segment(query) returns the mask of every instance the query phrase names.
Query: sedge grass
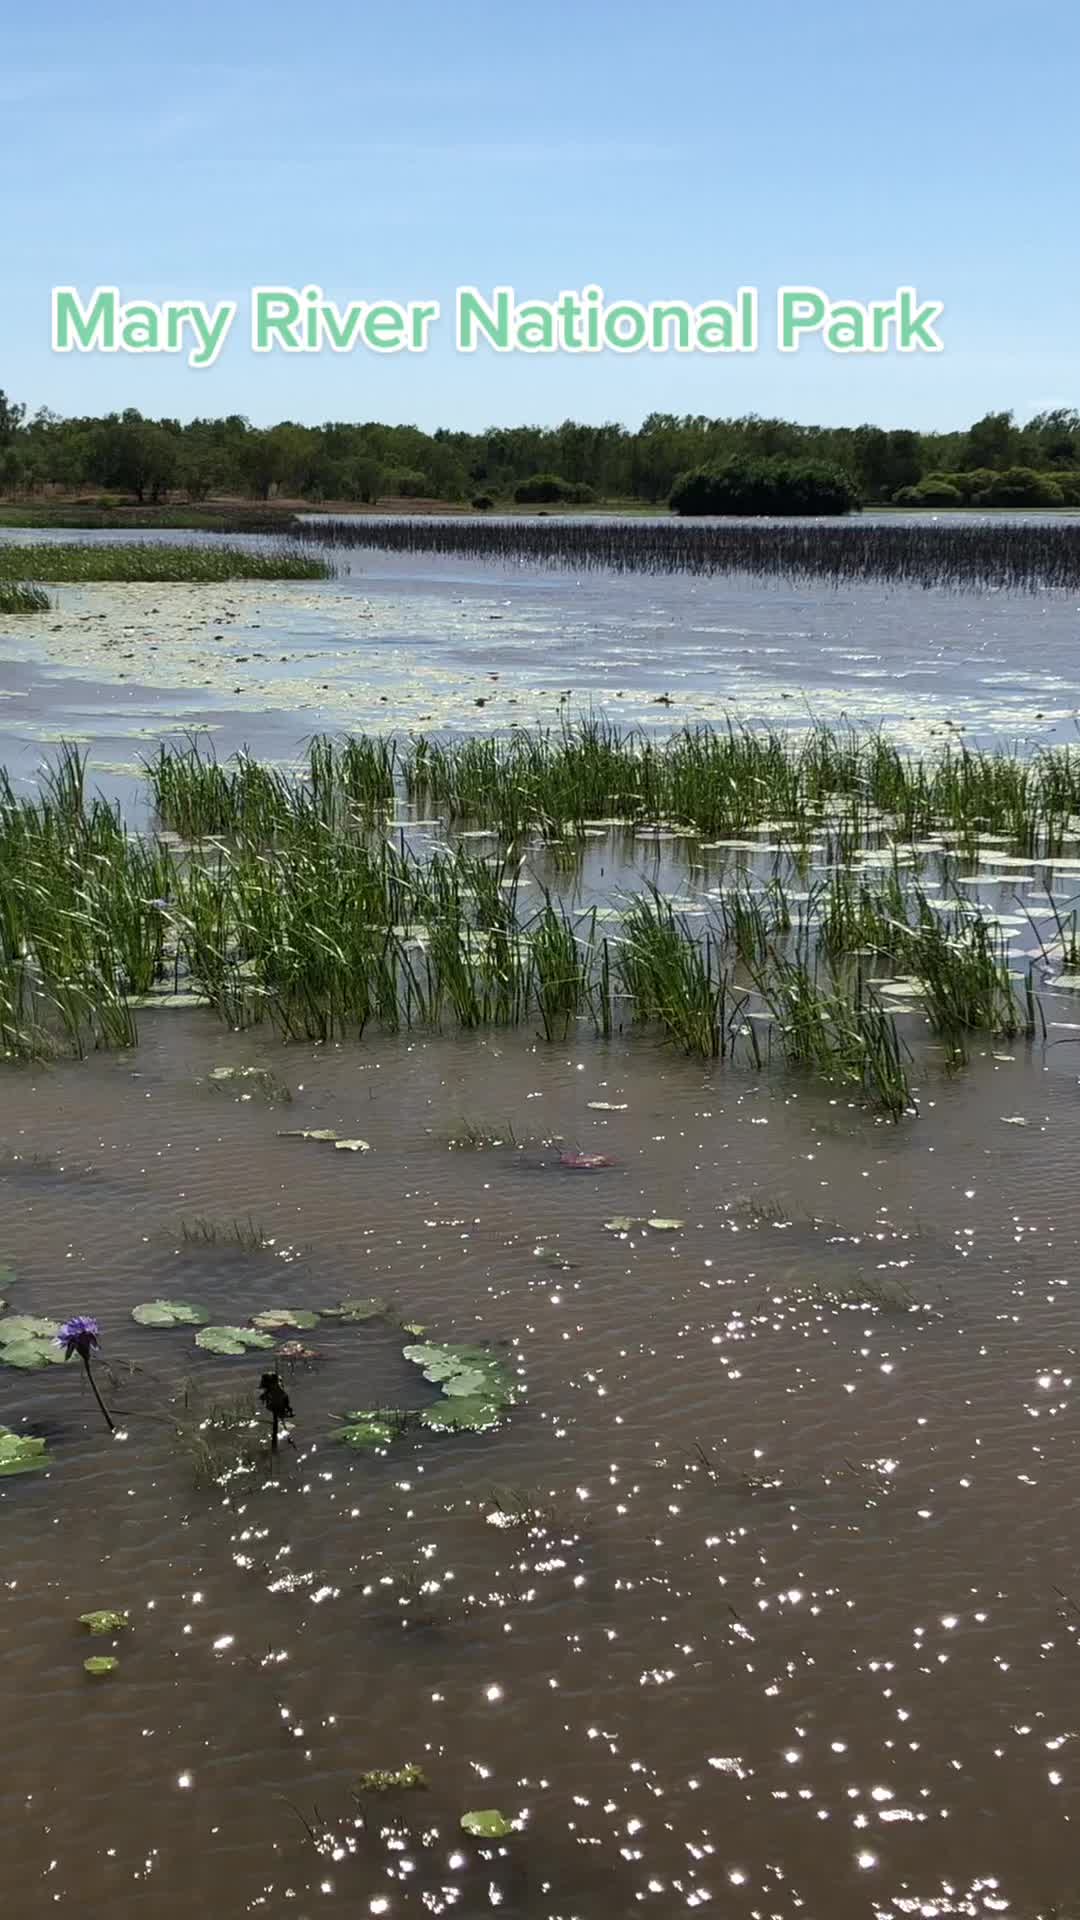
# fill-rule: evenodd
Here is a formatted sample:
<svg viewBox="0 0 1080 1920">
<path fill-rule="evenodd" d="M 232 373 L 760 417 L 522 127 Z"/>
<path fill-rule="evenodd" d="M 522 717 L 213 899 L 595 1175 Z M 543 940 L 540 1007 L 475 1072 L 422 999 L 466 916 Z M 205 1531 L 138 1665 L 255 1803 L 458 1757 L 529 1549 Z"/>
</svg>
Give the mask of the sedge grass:
<svg viewBox="0 0 1080 1920">
<path fill-rule="evenodd" d="M 36 580 L 50 584 L 131 583 L 214 583 L 249 580 L 323 580 L 334 576 L 333 564 L 316 553 L 285 542 L 247 547 L 216 542 L 184 544 L 139 541 L 110 543 L 45 541 L 28 544 L 0 542 L 0 585 Z"/>
</svg>

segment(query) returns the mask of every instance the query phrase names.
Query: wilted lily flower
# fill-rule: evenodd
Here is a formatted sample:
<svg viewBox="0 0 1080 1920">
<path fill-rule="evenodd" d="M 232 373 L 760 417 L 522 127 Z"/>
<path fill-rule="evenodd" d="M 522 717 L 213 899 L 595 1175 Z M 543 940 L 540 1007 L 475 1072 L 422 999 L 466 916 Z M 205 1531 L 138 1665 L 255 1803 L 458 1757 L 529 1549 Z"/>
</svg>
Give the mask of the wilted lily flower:
<svg viewBox="0 0 1080 1920">
<path fill-rule="evenodd" d="M 62 1325 L 56 1337 L 56 1344 L 65 1348 L 65 1357 L 68 1361 L 76 1352 L 87 1364 L 92 1350 L 99 1345 L 99 1330 L 97 1321 L 91 1317 L 74 1316 Z"/>
<path fill-rule="evenodd" d="M 91 1354 L 99 1345 L 99 1330 L 97 1320 L 88 1316 L 73 1316 L 61 1326 L 56 1336 L 56 1343 L 65 1349 L 65 1360 L 69 1361 L 74 1354 L 78 1354 L 83 1363 L 87 1379 L 110 1431 L 115 1433 L 115 1425 L 109 1412 L 103 1402 L 91 1369 Z"/>
</svg>

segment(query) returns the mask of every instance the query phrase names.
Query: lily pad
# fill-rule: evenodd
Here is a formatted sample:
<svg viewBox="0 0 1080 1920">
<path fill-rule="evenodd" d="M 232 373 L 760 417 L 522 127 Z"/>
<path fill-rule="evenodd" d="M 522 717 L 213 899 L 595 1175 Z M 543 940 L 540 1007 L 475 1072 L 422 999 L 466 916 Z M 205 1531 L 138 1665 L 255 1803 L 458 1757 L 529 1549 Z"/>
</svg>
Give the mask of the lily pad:
<svg viewBox="0 0 1080 1920">
<path fill-rule="evenodd" d="M 460 1826 L 464 1831 L 477 1838 L 496 1840 L 506 1838 L 515 1831 L 513 1823 L 498 1809 L 468 1811 L 461 1816 Z"/>
<path fill-rule="evenodd" d="M 110 1674 L 119 1668 L 119 1660 L 113 1656 L 91 1656 L 82 1663 L 87 1674 L 96 1677 L 102 1677 Z"/>
<path fill-rule="evenodd" d="M 345 1140 L 335 1140 L 335 1150 L 365 1153 L 371 1151 L 370 1142 L 358 1138 Z"/>
<path fill-rule="evenodd" d="M 279 1130 L 278 1138 L 295 1138 L 320 1142 L 337 1142 L 338 1136 L 335 1129 L 294 1129 L 290 1130 Z"/>
<path fill-rule="evenodd" d="M 332 1437 L 358 1451 L 369 1452 L 379 1451 L 392 1444 L 401 1432 L 404 1416 L 395 1413 L 391 1414 L 375 1411 L 347 1413 L 345 1424 L 334 1432 Z"/>
<path fill-rule="evenodd" d="M 41 1470 L 50 1464 L 46 1440 L 30 1435 L 17 1434 L 4 1426 L 0 1426 L 0 1478 Z"/>
<path fill-rule="evenodd" d="M 622 1112 L 628 1110 L 628 1103 L 616 1103 L 600 1100 L 587 1102 L 587 1106 L 591 1110 L 607 1112 Z"/>
<path fill-rule="evenodd" d="M 90 1610 L 79 1617 L 79 1623 L 87 1627 L 92 1635 L 106 1635 L 126 1629 L 130 1625 L 128 1612 L 109 1609 Z"/>
<path fill-rule="evenodd" d="M 64 1364 L 65 1352 L 55 1343 L 59 1328 L 58 1323 L 27 1315 L 12 1315 L 0 1320 L 0 1364 L 23 1370 L 41 1370 L 51 1365 Z"/>
<path fill-rule="evenodd" d="M 157 1299 L 137 1306 L 132 1312 L 132 1317 L 138 1324 L 151 1327 L 202 1326 L 210 1320 L 210 1313 L 203 1308 L 188 1302 L 170 1299 Z"/>
<path fill-rule="evenodd" d="M 268 1308 L 252 1316 L 252 1324 L 258 1329 L 271 1332 L 283 1328 L 311 1329 L 318 1325 L 320 1315 L 316 1312 L 288 1307 Z"/>
<path fill-rule="evenodd" d="M 205 1350 L 224 1356 L 238 1356 L 248 1348 L 269 1349 L 274 1345 L 271 1335 L 251 1327 L 217 1326 L 206 1326 L 195 1335 L 195 1344 Z"/>
<path fill-rule="evenodd" d="M 472 1397 L 445 1398 L 424 1409 L 420 1415 L 421 1425 L 438 1432 L 483 1431 L 497 1424 L 505 1411 L 505 1404 L 480 1395 Z"/>
<path fill-rule="evenodd" d="M 649 1217 L 646 1224 L 651 1230 L 666 1232 L 676 1232 L 682 1230 L 686 1224 L 685 1220 L 671 1218 Z"/>
<path fill-rule="evenodd" d="M 606 1231 L 618 1233 L 626 1233 L 638 1228 L 645 1224 L 641 1218 L 628 1216 L 615 1216 L 603 1223 Z"/>
<path fill-rule="evenodd" d="M 0 1345 L 6 1344 L 13 1340 L 28 1337 L 54 1338 L 59 1332 L 59 1323 L 44 1318 L 23 1314 L 9 1315 L 0 1322 Z"/>
<path fill-rule="evenodd" d="M 389 1310 L 389 1302 L 383 1297 L 361 1297 L 342 1301 L 336 1307 L 321 1309 L 323 1316 L 354 1322 L 363 1322 L 386 1316 Z"/>
</svg>

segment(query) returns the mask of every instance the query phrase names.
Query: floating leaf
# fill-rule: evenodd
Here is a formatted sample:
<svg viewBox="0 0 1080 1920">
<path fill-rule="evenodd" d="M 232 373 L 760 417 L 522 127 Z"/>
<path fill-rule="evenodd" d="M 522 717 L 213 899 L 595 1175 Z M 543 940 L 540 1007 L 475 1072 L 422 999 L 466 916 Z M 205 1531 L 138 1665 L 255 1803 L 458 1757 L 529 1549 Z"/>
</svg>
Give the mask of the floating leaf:
<svg viewBox="0 0 1080 1920">
<path fill-rule="evenodd" d="M 622 1112 L 628 1110 L 628 1103 L 615 1103 L 607 1101 L 600 1100 L 596 1101 L 590 1101 L 586 1104 L 590 1110 L 609 1112 Z"/>
<path fill-rule="evenodd" d="M 127 996 L 127 1005 L 131 1008 L 142 1010 L 155 1009 L 184 1010 L 199 1007 L 207 1007 L 213 1004 L 208 996 L 195 992 L 151 992 L 143 994 Z"/>
<path fill-rule="evenodd" d="M 195 1336 L 195 1344 L 205 1350 L 224 1356 L 234 1356 L 242 1354 L 247 1348 L 270 1349 L 274 1344 L 272 1336 L 251 1327 L 209 1326 L 201 1329 Z"/>
<path fill-rule="evenodd" d="M 388 1447 L 400 1435 L 406 1415 L 395 1412 L 381 1412 L 377 1411 L 347 1413 L 345 1424 L 333 1433 L 333 1438 L 359 1451 L 372 1452 Z"/>
<path fill-rule="evenodd" d="M 389 1303 L 383 1297 L 362 1297 L 342 1301 L 335 1307 L 321 1309 L 323 1316 L 354 1322 L 362 1322 L 385 1316 L 389 1310 Z"/>
<path fill-rule="evenodd" d="M 29 1337 L 54 1338 L 59 1332 L 59 1323 L 44 1318 L 23 1314 L 9 1316 L 0 1321 L 0 1346 L 13 1340 Z"/>
<path fill-rule="evenodd" d="M 636 1229 L 645 1224 L 643 1220 L 637 1217 L 625 1216 L 615 1216 L 603 1223 L 605 1230 L 617 1233 L 627 1233 Z"/>
<path fill-rule="evenodd" d="M 191 1303 L 172 1299 L 157 1299 L 138 1305 L 132 1312 L 132 1317 L 138 1324 L 153 1327 L 171 1327 L 185 1325 L 201 1326 L 209 1321 L 210 1315 L 207 1310 Z"/>
<path fill-rule="evenodd" d="M 434 1431 L 450 1432 L 463 1431 L 484 1431 L 497 1424 L 505 1409 L 506 1404 L 478 1395 L 470 1398 L 448 1398 L 439 1400 L 421 1412 L 420 1419 L 424 1426 Z"/>
<path fill-rule="evenodd" d="M 357 1138 L 345 1140 L 335 1139 L 335 1150 L 365 1153 L 371 1150 L 369 1141 Z"/>
<path fill-rule="evenodd" d="M 251 1316 L 252 1324 L 257 1328 L 264 1331 L 272 1331 L 285 1328 L 312 1329 L 318 1324 L 319 1314 L 313 1311 L 298 1309 L 290 1307 L 268 1308 Z"/>
<path fill-rule="evenodd" d="M 472 1397 L 483 1392 L 489 1384 L 489 1376 L 485 1370 L 478 1368 L 468 1368 L 462 1371 L 453 1373 L 443 1380 L 443 1392 L 449 1396 L 458 1397 Z"/>
<path fill-rule="evenodd" d="M 90 1610 L 79 1617 L 79 1622 L 88 1628 L 89 1632 L 94 1635 L 106 1635 L 126 1629 L 130 1625 L 128 1612 L 109 1609 Z"/>
<path fill-rule="evenodd" d="M 4 1426 L 0 1426 L 0 1478 L 40 1470 L 51 1464 L 48 1454 L 46 1440 L 30 1435 L 19 1435 Z"/>
<path fill-rule="evenodd" d="M 279 1138 L 294 1138 L 324 1142 L 337 1142 L 338 1136 L 334 1129 L 294 1129 L 292 1130 L 281 1130 L 277 1133 Z"/>
<path fill-rule="evenodd" d="M 515 1831 L 513 1823 L 498 1809 L 468 1811 L 461 1816 L 460 1825 L 464 1831 L 475 1837 L 495 1840 L 505 1838 Z"/>
<path fill-rule="evenodd" d="M 119 1660 L 113 1656 L 91 1656 L 83 1662 L 85 1672 L 92 1676 L 99 1677 L 108 1675 L 119 1668 Z"/>
<path fill-rule="evenodd" d="M 686 1224 L 685 1220 L 657 1217 L 649 1217 L 646 1223 L 649 1228 L 656 1231 L 675 1232 L 682 1230 Z"/>
<path fill-rule="evenodd" d="M 399 1321 L 400 1329 L 416 1339 L 420 1338 L 426 1333 L 427 1329 L 423 1323 L 412 1321 Z"/>
</svg>

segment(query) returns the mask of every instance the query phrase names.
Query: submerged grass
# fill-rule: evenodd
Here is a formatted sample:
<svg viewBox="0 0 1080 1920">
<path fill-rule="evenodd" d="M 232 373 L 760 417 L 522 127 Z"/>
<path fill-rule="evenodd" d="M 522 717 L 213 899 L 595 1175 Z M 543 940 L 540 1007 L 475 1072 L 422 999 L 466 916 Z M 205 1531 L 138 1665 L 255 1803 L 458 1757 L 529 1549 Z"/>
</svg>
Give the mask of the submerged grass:
<svg viewBox="0 0 1080 1920">
<path fill-rule="evenodd" d="M 247 547 L 212 542 L 204 545 L 145 542 L 96 543 L 43 541 L 27 544 L 0 542 L 0 586 L 36 579 L 56 584 L 121 583 L 215 583 L 242 580 L 314 580 L 334 577 L 332 562 L 291 542 Z"/>
</svg>

